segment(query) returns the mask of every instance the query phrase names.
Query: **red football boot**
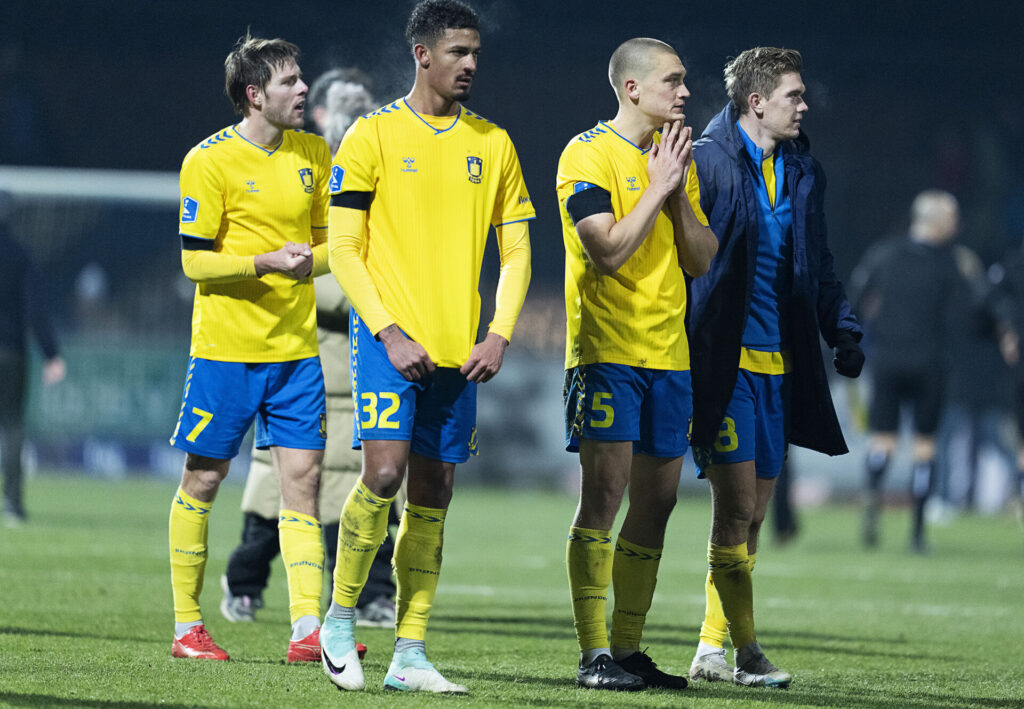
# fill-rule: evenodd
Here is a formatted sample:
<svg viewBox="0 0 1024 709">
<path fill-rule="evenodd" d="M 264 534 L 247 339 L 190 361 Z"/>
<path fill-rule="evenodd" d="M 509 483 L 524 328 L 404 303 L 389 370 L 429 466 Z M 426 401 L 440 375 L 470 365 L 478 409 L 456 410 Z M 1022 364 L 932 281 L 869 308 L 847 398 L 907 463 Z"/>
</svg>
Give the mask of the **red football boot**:
<svg viewBox="0 0 1024 709">
<path fill-rule="evenodd" d="M 175 638 L 172 644 L 171 657 L 220 660 L 229 660 L 229 655 L 212 640 L 204 625 L 193 626 L 182 638 Z"/>
<path fill-rule="evenodd" d="M 321 659 L 321 652 L 319 640 L 319 627 L 314 632 L 300 640 L 290 640 L 287 655 L 287 663 L 306 662 L 319 662 Z M 356 646 L 359 657 L 362 660 L 368 650 L 365 645 L 357 642 Z"/>
</svg>

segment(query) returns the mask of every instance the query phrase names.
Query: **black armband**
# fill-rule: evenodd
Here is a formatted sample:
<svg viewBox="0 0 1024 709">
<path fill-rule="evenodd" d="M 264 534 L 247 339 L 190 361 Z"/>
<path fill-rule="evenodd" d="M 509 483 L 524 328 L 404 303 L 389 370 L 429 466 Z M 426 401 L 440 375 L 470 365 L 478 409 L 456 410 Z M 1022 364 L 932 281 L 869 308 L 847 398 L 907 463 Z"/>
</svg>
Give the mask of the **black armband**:
<svg viewBox="0 0 1024 709">
<path fill-rule="evenodd" d="M 613 213 L 610 193 L 605 189 L 596 186 L 583 189 L 569 196 L 566 203 L 566 209 L 575 224 L 587 217 L 602 213 Z"/>
<path fill-rule="evenodd" d="M 331 195 L 331 206 L 337 207 L 341 207 L 366 211 L 368 209 L 373 197 L 373 193 L 368 191 L 346 191 Z"/>
<path fill-rule="evenodd" d="M 183 235 L 181 235 L 182 245 L 182 250 L 213 250 L 215 245 L 215 239 L 208 239 Z"/>
</svg>

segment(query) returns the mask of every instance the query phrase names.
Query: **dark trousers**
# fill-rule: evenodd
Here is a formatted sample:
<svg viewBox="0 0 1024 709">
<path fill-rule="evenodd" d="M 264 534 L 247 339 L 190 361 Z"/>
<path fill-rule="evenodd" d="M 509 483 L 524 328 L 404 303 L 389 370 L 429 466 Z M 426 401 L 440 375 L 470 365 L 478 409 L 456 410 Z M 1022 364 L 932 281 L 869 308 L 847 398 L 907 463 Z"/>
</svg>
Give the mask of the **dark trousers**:
<svg viewBox="0 0 1024 709">
<path fill-rule="evenodd" d="M 773 529 L 776 540 L 784 542 L 791 540 L 796 535 L 798 528 L 795 511 L 792 504 L 791 479 L 792 475 L 788 458 L 783 463 L 781 472 L 776 482 L 773 498 Z"/>
<path fill-rule="evenodd" d="M 248 511 L 244 516 L 242 540 L 230 556 L 226 573 L 232 595 L 260 598 L 271 574 L 271 563 L 280 551 L 277 520 L 264 518 Z M 394 550 L 394 543 L 390 534 L 385 537 L 375 557 L 366 583 L 356 605 L 361 607 L 381 596 L 392 598 L 396 590 L 392 577 L 391 562 Z M 324 525 L 325 562 L 326 572 L 332 575 L 335 567 L 339 524 Z M 398 524 L 393 505 L 389 515 L 389 524 Z"/>
<path fill-rule="evenodd" d="M 23 494 L 23 473 L 21 465 L 21 457 L 24 439 L 24 409 L 26 362 L 23 355 L 0 350 L 0 452 L 0 465 L 3 471 L 3 510 L 7 514 L 19 517 L 24 517 Z"/>
</svg>

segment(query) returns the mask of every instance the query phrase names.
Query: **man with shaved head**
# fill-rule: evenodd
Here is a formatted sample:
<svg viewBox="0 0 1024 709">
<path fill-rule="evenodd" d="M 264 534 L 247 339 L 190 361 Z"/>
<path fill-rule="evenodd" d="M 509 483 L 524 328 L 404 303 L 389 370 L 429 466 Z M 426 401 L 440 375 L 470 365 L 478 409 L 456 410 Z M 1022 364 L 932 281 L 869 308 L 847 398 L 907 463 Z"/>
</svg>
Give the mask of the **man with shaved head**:
<svg viewBox="0 0 1024 709">
<path fill-rule="evenodd" d="M 825 178 L 821 165 L 809 154 L 809 143 L 800 126 L 807 108 L 799 51 L 761 46 L 742 52 L 725 66 L 724 79 L 730 102 L 710 123 L 695 146 L 687 190 L 698 192 L 700 205 L 718 239 L 718 250 L 707 276 L 692 283 L 690 325 L 694 403 L 692 443 L 699 476 L 710 481 L 713 504 L 708 552 L 709 572 L 706 583 L 706 614 L 690 675 L 695 679 L 731 681 L 744 686 L 787 687 L 792 676 L 769 662 L 755 638 L 752 577 L 759 530 L 789 443 L 833 455 L 848 452 L 831 398 L 821 352 L 820 337 L 836 350 L 834 365 L 840 375 L 858 377 L 864 358 L 858 344 L 862 333 L 833 269 L 823 213 Z M 735 668 L 727 664 L 723 642 L 729 636 L 735 652 Z"/>
<path fill-rule="evenodd" d="M 685 273 L 696 278 L 705 272 L 717 246 L 703 213 L 687 197 L 684 178 L 691 160 L 690 128 L 683 126 L 685 101 L 690 95 L 684 82 L 685 70 L 675 50 L 661 41 L 641 37 L 627 41 L 612 54 L 608 74 L 618 101 L 618 114 L 573 138 L 562 152 L 558 170 L 557 189 L 566 255 L 567 352 L 565 389 L 566 449 L 580 454 L 581 498 L 567 538 L 567 564 L 575 627 L 581 653 L 576 682 L 584 688 L 638 691 L 646 686 L 683 689 L 687 679 L 660 671 L 639 645 L 654 591 L 667 521 L 675 504 L 682 459 L 687 449 L 691 401 L 688 346 L 684 326 L 686 307 Z M 628 484 L 629 507 L 616 543 L 612 543 L 611 529 Z M 610 643 L 605 618 L 608 586 L 613 585 L 615 597 Z"/>
<path fill-rule="evenodd" d="M 878 544 L 878 519 L 882 505 L 883 478 L 899 438 L 900 411 L 905 403 L 912 406 L 914 431 L 911 485 L 913 512 L 911 550 L 925 552 L 924 527 L 924 507 L 934 486 L 935 435 L 942 407 L 944 372 L 948 369 L 947 352 L 954 304 L 965 297 L 963 280 L 958 272 L 956 252 L 951 243 L 959 227 L 959 211 L 956 199 L 946 191 L 928 190 L 917 195 L 912 204 L 909 236 L 883 242 L 868 252 L 854 273 L 858 309 L 872 337 L 872 395 L 869 410 L 870 443 L 866 462 L 866 504 L 863 523 L 863 543 L 870 548 Z"/>
</svg>

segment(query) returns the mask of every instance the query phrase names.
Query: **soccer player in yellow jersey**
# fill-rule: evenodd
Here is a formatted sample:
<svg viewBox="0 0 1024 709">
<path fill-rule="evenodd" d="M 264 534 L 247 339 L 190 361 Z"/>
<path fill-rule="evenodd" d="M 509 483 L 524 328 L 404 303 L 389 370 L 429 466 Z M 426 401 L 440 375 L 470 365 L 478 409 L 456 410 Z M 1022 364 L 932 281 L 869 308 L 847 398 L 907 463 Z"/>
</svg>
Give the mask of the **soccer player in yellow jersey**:
<svg viewBox="0 0 1024 709">
<path fill-rule="evenodd" d="M 375 553 L 387 531 L 388 507 L 407 473 L 408 497 L 396 542 L 394 564 L 398 582 L 395 652 L 383 685 L 392 690 L 464 693 L 467 687 L 447 681 L 426 658 L 424 637 L 441 567 L 443 527 L 452 492 L 454 470 L 475 448 L 475 389 L 498 373 L 531 276 L 528 221 L 535 217 L 513 145 L 503 129 L 464 108 L 476 70 L 480 43 L 477 13 L 458 0 L 424 0 L 413 9 L 405 31 L 417 69 L 411 93 L 356 121 L 342 142 L 331 171 L 330 266 L 353 305 L 350 330 L 354 398 L 357 410 L 354 441 L 363 451 L 363 475 L 343 508 L 331 605 L 320 636 L 325 674 L 341 689 L 359 690 L 366 684 L 356 651 L 354 608 Z M 483 341 L 476 343 L 480 304 L 477 285 L 489 227 L 495 227 L 502 262 L 494 318 Z"/>
<path fill-rule="evenodd" d="M 718 245 L 701 212 L 691 204 L 684 187 L 691 156 L 690 128 L 683 126 L 685 100 L 689 97 L 683 64 L 672 47 L 655 39 L 635 38 L 620 45 L 610 58 L 609 77 L 619 103 L 617 115 L 569 141 L 558 164 L 557 188 L 566 253 L 567 368 L 565 393 L 567 450 L 579 452 L 582 472 L 580 501 L 568 536 L 567 565 L 575 626 L 581 654 L 577 677 L 579 687 L 636 691 L 647 686 L 683 689 L 687 680 L 661 671 L 640 647 L 642 629 L 653 596 L 667 521 L 675 502 L 692 407 L 688 351 L 684 325 L 687 292 L 683 273 L 698 277 L 706 271 Z M 611 529 L 628 484 L 629 508 L 616 543 L 612 545 Z M 610 644 L 605 617 L 608 586 L 613 585 L 615 600 Z"/>
<path fill-rule="evenodd" d="M 296 62 L 299 49 L 289 42 L 244 37 L 225 59 L 226 93 L 243 120 L 202 142 L 188 153 L 182 165 L 180 226 L 183 271 L 196 285 L 189 367 L 180 415 L 170 444 L 186 452 L 182 481 L 172 504 L 169 525 L 171 572 L 175 614 L 173 656 L 225 660 L 229 655 L 213 642 L 203 623 L 199 602 L 207 556 L 208 518 L 216 493 L 254 417 L 257 421 L 256 446 L 270 449 L 281 479 L 280 544 L 288 579 L 292 629 L 287 661 L 319 661 L 319 622 L 323 556 L 317 497 L 324 444 L 325 393 L 318 353 L 313 277 L 329 270 L 326 237 L 330 156 L 323 138 L 292 129 L 302 126 L 306 89 Z"/>
</svg>

